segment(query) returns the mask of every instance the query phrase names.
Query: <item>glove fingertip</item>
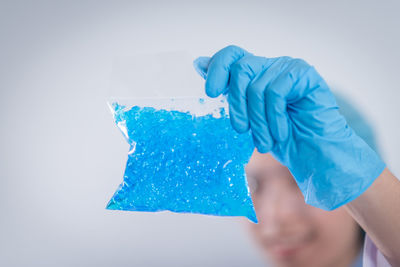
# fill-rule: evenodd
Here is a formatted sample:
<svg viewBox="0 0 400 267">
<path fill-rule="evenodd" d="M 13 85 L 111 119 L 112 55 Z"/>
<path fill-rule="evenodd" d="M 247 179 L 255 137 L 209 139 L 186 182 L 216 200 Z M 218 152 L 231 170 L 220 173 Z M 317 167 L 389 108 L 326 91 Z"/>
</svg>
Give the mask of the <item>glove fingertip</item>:
<svg viewBox="0 0 400 267">
<path fill-rule="evenodd" d="M 207 77 L 207 72 L 209 63 L 211 58 L 209 57 L 198 57 L 193 61 L 193 65 L 197 73 L 204 79 L 208 78 Z"/>
<path fill-rule="evenodd" d="M 212 83 L 212 80 L 208 79 L 206 79 L 205 89 L 206 95 L 212 98 L 218 97 L 221 93 L 220 90 L 216 89 L 216 85 L 215 87 Z"/>
<path fill-rule="evenodd" d="M 255 129 L 252 125 L 251 127 L 251 131 L 254 145 L 257 149 L 259 153 L 267 153 L 271 151 L 273 147 L 274 143 L 274 141 L 271 135 L 270 134 L 268 129 L 261 129 L 257 127 Z"/>
<path fill-rule="evenodd" d="M 241 124 L 237 124 L 233 125 L 233 127 L 235 130 L 236 131 L 240 134 L 247 132 L 249 129 L 249 128 L 248 124 L 240 123 Z"/>
<path fill-rule="evenodd" d="M 256 147 L 258 152 L 262 154 L 265 154 L 271 151 L 271 150 L 270 146 L 263 145 L 259 145 L 257 146 Z"/>
<path fill-rule="evenodd" d="M 254 132 L 252 132 L 253 141 L 254 145 L 257 149 L 259 153 L 267 153 L 271 151 L 273 146 L 273 141 L 270 137 L 264 138 L 266 137 L 264 133 L 262 136 L 258 135 Z"/>
<path fill-rule="evenodd" d="M 231 120 L 231 124 L 233 129 L 240 134 L 247 132 L 249 130 L 249 126 L 248 122 L 245 122 L 241 120 L 235 119 L 234 116 L 231 115 L 230 120 Z"/>
</svg>

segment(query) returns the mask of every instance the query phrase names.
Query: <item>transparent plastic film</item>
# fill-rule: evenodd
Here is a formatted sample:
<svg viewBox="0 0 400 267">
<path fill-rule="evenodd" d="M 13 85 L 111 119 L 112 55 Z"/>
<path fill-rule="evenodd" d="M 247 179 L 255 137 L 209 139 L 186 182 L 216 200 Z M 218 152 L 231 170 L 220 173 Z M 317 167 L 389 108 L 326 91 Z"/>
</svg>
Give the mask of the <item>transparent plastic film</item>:
<svg viewBox="0 0 400 267">
<path fill-rule="evenodd" d="M 251 133 L 239 134 L 234 131 L 230 123 L 227 102 L 224 97 L 213 99 L 205 97 L 194 97 L 130 98 L 126 97 L 115 97 L 109 100 L 109 106 L 113 114 L 115 122 L 129 145 L 128 156 L 123 181 L 107 205 L 107 209 L 135 211 L 169 211 L 183 213 L 192 213 L 222 216 L 244 216 L 253 222 L 257 220 L 245 174 L 245 167 L 253 152 L 254 148 Z M 180 62 L 193 71 L 191 67 L 191 61 Z M 178 76 L 175 72 L 171 77 Z M 168 70 L 174 72 L 177 68 Z"/>
</svg>

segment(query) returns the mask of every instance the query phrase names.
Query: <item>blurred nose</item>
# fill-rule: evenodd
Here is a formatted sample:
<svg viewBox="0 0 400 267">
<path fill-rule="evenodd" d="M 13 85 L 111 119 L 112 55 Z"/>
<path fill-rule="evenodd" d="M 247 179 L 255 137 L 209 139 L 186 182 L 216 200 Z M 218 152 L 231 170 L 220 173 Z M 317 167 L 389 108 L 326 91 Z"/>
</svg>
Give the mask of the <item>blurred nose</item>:
<svg viewBox="0 0 400 267">
<path fill-rule="evenodd" d="M 299 227 L 300 227 L 306 216 L 306 204 L 305 204 L 300 191 L 297 187 L 285 184 L 278 182 L 272 185 L 270 189 L 258 196 L 255 202 L 255 206 L 260 228 L 261 226 L 264 235 L 279 235 L 294 231 Z"/>
</svg>

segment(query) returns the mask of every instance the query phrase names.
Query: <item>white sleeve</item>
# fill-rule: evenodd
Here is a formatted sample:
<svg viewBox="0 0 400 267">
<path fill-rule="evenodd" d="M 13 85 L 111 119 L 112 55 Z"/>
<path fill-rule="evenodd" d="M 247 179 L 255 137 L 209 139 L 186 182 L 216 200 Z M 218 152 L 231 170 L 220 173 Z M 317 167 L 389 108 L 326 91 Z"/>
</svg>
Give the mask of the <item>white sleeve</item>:
<svg viewBox="0 0 400 267">
<path fill-rule="evenodd" d="M 365 237 L 363 255 L 363 267 L 391 267 L 391 266 L 387 261 L 385 258 L 377 248 L 367 234 Z"/>
</svg>

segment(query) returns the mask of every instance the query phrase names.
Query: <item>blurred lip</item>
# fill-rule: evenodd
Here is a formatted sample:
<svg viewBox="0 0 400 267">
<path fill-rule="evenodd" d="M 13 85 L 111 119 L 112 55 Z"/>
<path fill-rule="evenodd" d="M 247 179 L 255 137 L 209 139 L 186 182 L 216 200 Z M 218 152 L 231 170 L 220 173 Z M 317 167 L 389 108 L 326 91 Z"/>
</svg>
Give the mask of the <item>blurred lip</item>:
<svg viewBox="0 0 400 267">
<path fill-rule="evenodd" d="M 277 258 L 291 258 L 295 256 L 301 252 L 308 244 L 311 239 L 310 236 L 304 236 L 306 237 L 300 239 L 287 241 L 288 240 L 282 241 L 277 241 L 272 244 L 268 244 L 268 251 L 272 254 Z"/>
<path fill-rule="evenodd" d="M 287 246 L 275 245 L 272 247 L 270 247 L 269 251 L 274 255 L 278 258 L 287 258 L 292 257 L 299 253 L 304 246 L 305 245 Z"/>
</svg>

